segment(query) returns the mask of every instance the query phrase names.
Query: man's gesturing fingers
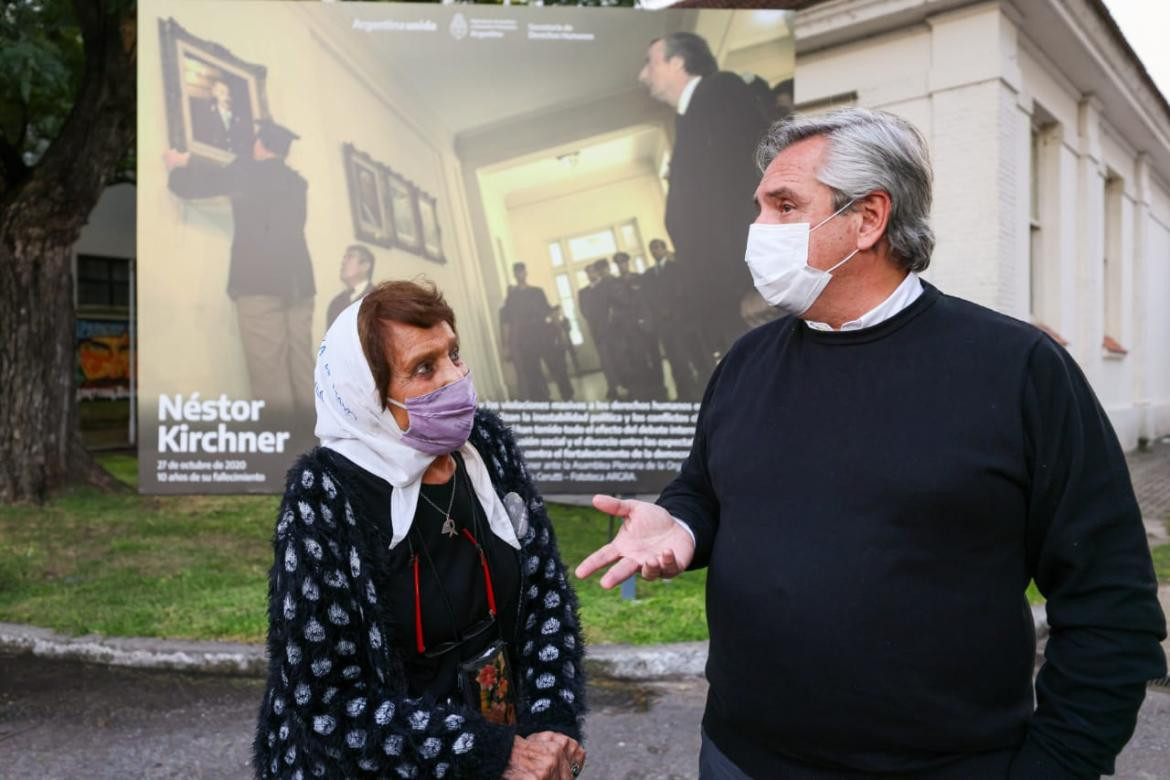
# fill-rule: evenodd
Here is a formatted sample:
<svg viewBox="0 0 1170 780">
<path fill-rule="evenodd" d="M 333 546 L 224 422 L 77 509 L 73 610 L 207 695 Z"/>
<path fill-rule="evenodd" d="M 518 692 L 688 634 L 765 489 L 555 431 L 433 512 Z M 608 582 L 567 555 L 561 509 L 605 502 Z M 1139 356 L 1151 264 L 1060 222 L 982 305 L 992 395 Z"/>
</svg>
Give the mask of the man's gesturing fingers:
<svg viewBox="0 0 1170 780">
<path fill-rule="evenodd" d="M 661 576 L 668 578 L 676 576 L 682 572 L 682 568 L 679 565 L 677 559 L 673 550 L 668 548 L 659 558 L 661 572 Z"/>
<path fill-rule="evenodd" d="M 610 563 L 615 564 L 601 579 L 602 588 L 611 588 L 641 570 L 644 578 L 652 580 L 664 576 L 673 576 L 686 568 L 690 555 L 685 549 L 682 561 L 677 560 L 679 554 L 671 548 L 681 544 L 688 550 L 693 547 L 689 537 L 679 529 L 671 515 L 663 508 L 654 504 L 635 500 L 620 500 L 610 496 L 598 495 L 593 498 L 594 507 L 624 518 L 620 529 L 612 541 L 591 555 L 576 568 L 576 575 L 581 578 L 586 578 Z M 663 557 L 670 551 L 670 558 Z"/>
<path fill-rule="evenodd" d="M 601 494 L 596 494 L 592 500 L 593 506 L 598 510 L 606 514 L 621 517 L 627 517 L 632 507 L 633 502 L 622 500 L 612 496 Z"/>
<path fill-rule="evenodd" d="M 618 585 L 639 571 L 640 564 L 632 558 L 623 557 L 603 575 L 600 584 L 604 589 L 609 589 Z"/>
<path fill-rule="evenodd" d="M 577 566 L 575 573 L 578 578 L 587 578 L 602 568 L 619 559 L 621 555 L 612 543 L 608 543 L 591 554 Z"/>
</svg>

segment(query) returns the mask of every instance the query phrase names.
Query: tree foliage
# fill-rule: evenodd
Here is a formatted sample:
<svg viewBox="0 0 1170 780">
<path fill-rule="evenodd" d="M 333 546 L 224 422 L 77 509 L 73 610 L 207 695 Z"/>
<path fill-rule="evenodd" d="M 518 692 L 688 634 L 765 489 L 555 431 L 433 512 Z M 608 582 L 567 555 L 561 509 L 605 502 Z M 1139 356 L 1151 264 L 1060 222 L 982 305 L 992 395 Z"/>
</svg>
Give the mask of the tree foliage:
<svg viewBox="0 0 1170 780">
<path fill-rule="evenodd" d="M 85 76 L 86 62 L 84 35 L 72 2 L 68 0 L 0 0 L 0 194 L 18 187 L 26 178 L 61 132 L 72 110 Z M 114 18 L 129 26 L 124 35 L 132 36 L 136 5 L 135 0 L 117 0 L 112 2 L 86 4 L 94 8 L 100 5 L 99 14 Z M 112 181 L 133 180 L 134 150 L 131 142 L 111 173 Z"/>
<path fill-rule="evenodd" d="M 0 0 L 0 385 L 5 391 L 0 402 L 0 501 L 40 499 L 65 482 L 83 480 L 109 485 L 115 484 L 85 450 L 79 433 L 74 376 L 72 248 L 100 195 L 132 157 L 135 113 L 136 3 L 129 0 Z"/>
<path fill-rule="evenodd" d="M 59 133 L 71 108 L 81 80 L 84 63 L 83 44 L 71 5 L 63 0 L 8 0 L 0 13 L 0 160 L 5 190 L 19 185 Z"/>
</svg>

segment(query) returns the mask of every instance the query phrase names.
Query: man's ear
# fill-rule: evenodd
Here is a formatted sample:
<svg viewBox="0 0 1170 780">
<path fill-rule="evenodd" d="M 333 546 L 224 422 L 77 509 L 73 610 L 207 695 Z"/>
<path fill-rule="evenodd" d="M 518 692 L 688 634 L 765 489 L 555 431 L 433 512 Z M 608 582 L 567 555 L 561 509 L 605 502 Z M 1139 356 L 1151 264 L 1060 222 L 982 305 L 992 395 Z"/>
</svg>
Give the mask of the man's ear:
<svg viewBox="0 0 1170 780">
<path fill-rule="evenodd" d="M 878 190 L 856 201 L 852 210 L 861 214 L 861 225 L 858 236 L 857 248 L 863 252 L 873 248 L 885 235 L 890 215 L 891 201 L 888 193 Z"/>
</svg>

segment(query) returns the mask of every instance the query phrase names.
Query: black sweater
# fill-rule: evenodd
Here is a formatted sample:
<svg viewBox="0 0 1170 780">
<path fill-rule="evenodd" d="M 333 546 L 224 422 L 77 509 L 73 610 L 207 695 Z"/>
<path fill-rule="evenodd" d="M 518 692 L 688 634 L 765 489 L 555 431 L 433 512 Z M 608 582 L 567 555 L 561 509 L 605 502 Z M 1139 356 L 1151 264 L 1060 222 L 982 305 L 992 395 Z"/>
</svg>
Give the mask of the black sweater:
<svg viewBox="0 0 1170 780">
<path fill-rule="evenodd" d="M 378 607 L 393 639 L 394 648 L 403 663 L 408 695 L 418 697 L 428 694 L 439 701 L 462 697 L 457 684 L 460 662 L 474 658 L 498 639 L 505 639 L 518 649 L 517 634 L 521 553 L 489 530 L 488 519 L 474 493 L 462 456 L 455 452 L 457 477 L 441 485 L 421 484 L 421 495 L 409 536 L 390 549 L 392 485 L 333 451 L 323 448 L 319 451 L 334 465 L 337 474 L 350 491 L 357 514 L 369 521 L 369 532 L 376 541 L 369 549 L 373 557 L 371 578 L 378 593 L 385 594 Z M 466 527 L 479 541 L 487 557 L 498 610 L 494 625 L 485 628 L 490 608 L 478 551 L 460 532 Z M 418 653 L 412 555 L 419 554 L 420 582 L 419 598 L 425 646 L 432 654 Z M 445 508 L 450 501 L 457 534 L 452 538 L 441 533 L 446 514 L 426 500 Z M 441 645 L 459 645 L 441 654 L 433 654 Z"/>
<path fill-rule="evenodd" d="M 851 772 L 932 777 L 1085 777 L 1111 771 L 1115 755 L 1131 734 L 1147 680 L 1166 674 L 1159 639 L 1166 635 L 1147 543 L 1121 449 L 1102 409 L 1071 356 L 1035 328 L 927 287 L 923 295 L 900 314 L 874 327 L 853 332 L 819 332 L 789 317 L 752 331 L 739 341 L 713 374 L 704 399 L 691 455 L 658 502 L 693 528 L 698 543 L 693 567 L 708 566 L 707 605 L 711 638 L 704 728 L 722 751 L 755 777 L 847 777 Z M 1051 633 L 1033 704 L 1034 630 L 1024 591 L 1032 578 L 1046 597 Z"/>
<path fill-rule="evenodd" d="M 521 541 L 521 625 L 515 660 L 520 688 L 516 727 L 494 725 L 459 703 L 437 702 L 432 695 L 411 696 L 392 618 L 384 611 L 392 594 L 378 589 L 380 557 L 373 548 L 383 537 L 376 531 L 388 518 L 364 513 L 355 484 L 321 448 L 304 454 L 290 472 L 274 538 L 275 561 L 270 575 L 268 649 L 270 669 L 254 742 L 253 766 L 257 777 L 296 780 L 319 777 L 499 778 L 508 763 L 514 738 L 550 729 L 580 740 L 584 706 L 583 650 L 575 596 L 567 581 L 547 512 L 510 434 L 495 415 L 480 410 L 470 440 L 482 456 L 498 494 L 517 492 L 527 505 L 530 527 Z"/>
</svg>

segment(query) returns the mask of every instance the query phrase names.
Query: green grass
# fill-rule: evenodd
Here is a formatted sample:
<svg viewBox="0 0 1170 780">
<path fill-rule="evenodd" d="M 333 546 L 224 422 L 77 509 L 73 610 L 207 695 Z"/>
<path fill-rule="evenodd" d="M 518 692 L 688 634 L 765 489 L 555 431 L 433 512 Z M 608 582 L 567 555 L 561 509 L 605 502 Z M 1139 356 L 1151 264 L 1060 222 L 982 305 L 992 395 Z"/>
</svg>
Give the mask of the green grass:
<svg viewBox="0 0 1170 780">
<path fill-rule="evenodd" d="M 87 488 L 65 492 L 43 507 L 19 506 L 0 507 L 0 620 L 46 626 L 66 633 L 262 641 L 266 630 L 266 575 L 271 562 L 270 536 L 279 499 L 274 496 L 167 496 L 112 495 Z M 622 601 L 617 590 L 603 591 L 598 584 L 599 574 L 586 582 L 575 580 L 587 641 L 641 644 L 702 639 L 707 636 L 704 597 L 706 571 L 688 573 L 669 582 L 637 582 L 637 601 Z M 570 569 L 608 539 L 608 519 L 589 508 L 549 505 L 563 560 Z M 137 459 L 128 455 L 106 455 L 100 460 L 114 475 L 132 485 L 137 483 Z M 1170 583 L 1170 544 L 1152 550 L 1158 582 Z M 1044 602 L 1033 583 L 1027 593 L 1032 604 Z"/>
<path fill-rule="evenodd" d="M 67 492 L 43 507 L 0 507 L 0 620 L 36 624 L 72 634 L 206 638 L 242 641 L 260 641 L 265 631 L 266 572 L 271 561 L 269 541 L 277 504 L 276 497 L 147 497 L 106 494 L 87 488 Z"/>
<path fill-rule="evenodd" d="M 270 540 L 279 498 L 274 496 L 167 496 L 109 495 L 88 487 L 62 493 L 44 507 L 18 506 L 0 507 L 0 621 L 36 624 L 68 633 L 210 639 L 262 642 L 266 629 L 266 579 L 272 556 Z M 623 602 L 617 591 L 602 591 L 595 577 L 588 582 L 573 581 L 580 599 L 586 637 L 589 642 L 655 643 L 705 638 L 704 571 L 666 582 L 638 583 L 638 601 Z M 607 539 L 607 518 L 590 509 L 549 505 L 564 561 L 571 568 Z M 100 460 L 114 475 L 133 485 L 137 482 L 137 460 L 130 455 L 108 455 Z"/>
<path fill-rule="evenodd" d="M 1166 544 L 1152 549 L 1152 554 L 1155 571 L 1156 576 L 1160 584 L 1170 583 L 1170 544 Z"/>
<path fill-rule="evenodd" d="M 1034 581 L 1030 581 L 1026 593 L 1029 603 L 1033 605 L 1043 604 L 1046 600 L 1039 590 Z"/>
<path fill-rule="evenodd" d="M 106 470 L 110 472 L 113 476 L 131 486 L 138 487 L 138 460 L 136 456 L 119 454 L 109 454 L 100 457 L 99 460 Z"/>
</svg>

